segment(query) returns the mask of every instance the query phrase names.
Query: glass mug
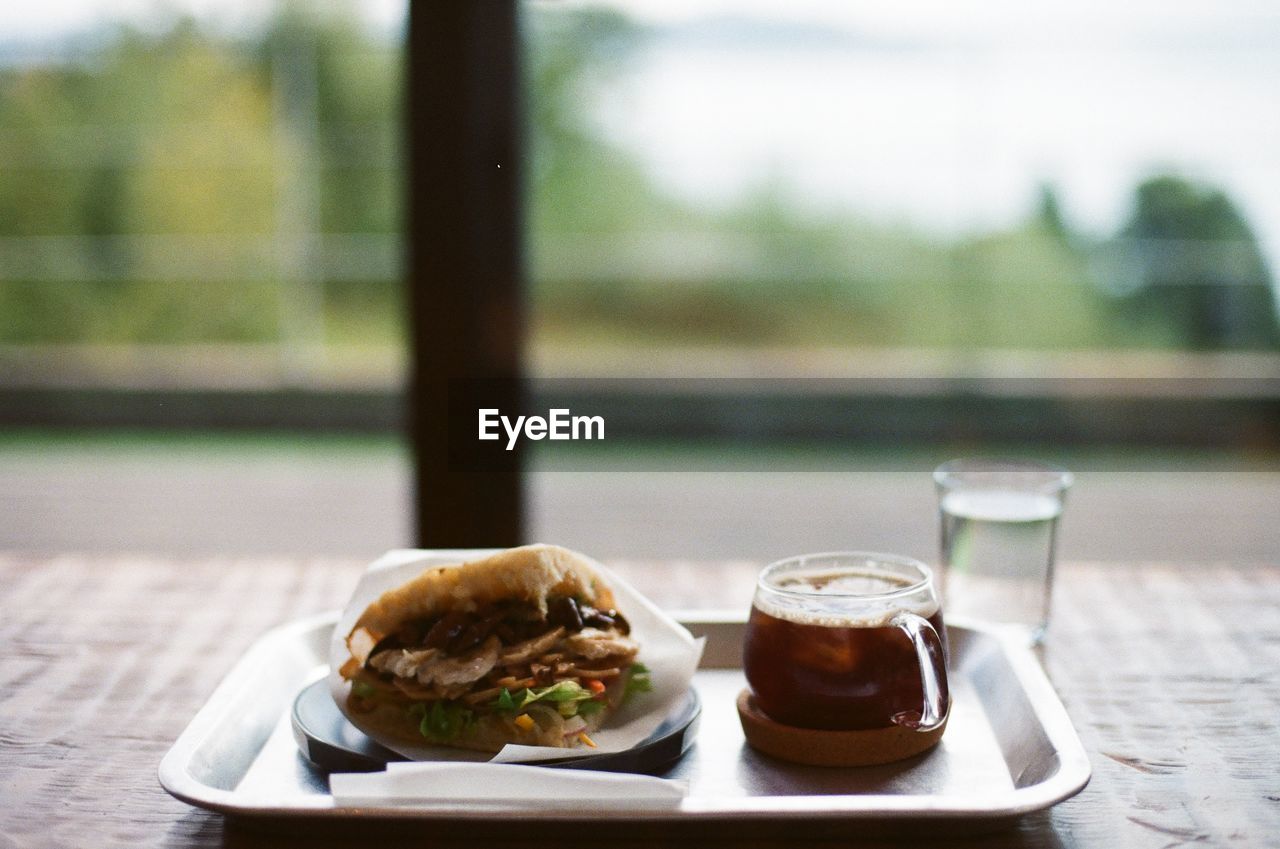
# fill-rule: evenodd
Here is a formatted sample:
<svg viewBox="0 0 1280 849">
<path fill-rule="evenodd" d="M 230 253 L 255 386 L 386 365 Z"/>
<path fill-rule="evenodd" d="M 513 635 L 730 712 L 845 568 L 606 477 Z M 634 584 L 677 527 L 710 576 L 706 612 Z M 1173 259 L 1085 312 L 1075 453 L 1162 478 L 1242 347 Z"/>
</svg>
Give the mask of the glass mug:
<svg viewBox="0 0 1280 849">
<path fill-rule="evenodd" d="M 862 552 L 839 552 L 797 556 L 768 565 L 759 576 L 744 643 L 744 670 L 757 707 L 777 723 L 800 728 L 831 730 L 861 730 L 899 726 L 923 732 L 936 730 L 945 722 L 950 704 L 946 670 L 946 644 L 940 601 L 930 569 L 919 561 L 894 555 Z"/>
</svg>

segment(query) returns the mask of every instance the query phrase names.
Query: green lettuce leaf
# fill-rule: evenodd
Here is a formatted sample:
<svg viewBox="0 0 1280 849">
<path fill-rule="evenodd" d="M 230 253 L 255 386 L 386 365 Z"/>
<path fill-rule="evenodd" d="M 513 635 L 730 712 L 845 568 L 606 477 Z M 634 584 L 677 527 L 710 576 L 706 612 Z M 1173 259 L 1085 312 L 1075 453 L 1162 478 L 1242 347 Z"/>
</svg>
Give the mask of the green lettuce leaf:
<svg viewBox="0 0 1280 849">
<path fill-rule="evenodd" d="M 624 694 L 624 700 L 636 694 L 651 692 L 653 688 L 649 669 L 641 663 L 636 663 L 630 668 Z"/>
<path fill-rule="evenodd" d="M 570 717 L 580 713 L 584 705 L 593 704 L 594 694 L 574 681 L 561 681 L 545 687 L 519 690 L 513 693 L 504 688 L 502 692 L 490 705 L 492 709 L 506 713 L 518 713 L 524 711 L 529 705 L 539 702 L 551 703 L 562 716 Z M 600 708 L 588 708 L 588 714 Z"/>
<path fill-rule="evenodd" d="M 423 737 L 436 742 L 449 742 L 455 739 L 475 722 L 474 712 L 463 705 L 454 702 L 436 701 L 428 707 L 421 705 L 413 706 L 422 708 L 419 730 Z M 411 715 L 417 713 L 411 707 Z"/>
</svg>

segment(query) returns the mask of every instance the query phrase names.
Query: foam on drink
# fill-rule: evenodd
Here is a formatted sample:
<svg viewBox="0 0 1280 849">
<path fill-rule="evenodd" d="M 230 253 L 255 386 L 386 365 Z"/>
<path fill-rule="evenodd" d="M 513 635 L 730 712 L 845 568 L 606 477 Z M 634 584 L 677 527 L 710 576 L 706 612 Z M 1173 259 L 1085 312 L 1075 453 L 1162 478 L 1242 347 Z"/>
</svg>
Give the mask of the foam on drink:
<svg viewBox="0 0 1280 849">
<path fill-rule="evenodd" d="M 905 610 L 925 618 L 933 617 L 940 607 L 935 593 L 906 593 L 917 583 L 905 577 L 871 568 L 839 569 L 818 566 L 810 569 L 789 571 L 769 582 L 768 587 L 779 591 L 758 593 L 754 605 L 773 617 L 801 624 L 829 627 L 855 627 L 864 628 L 885 627 L 900 612 Z M 838 610 L 842 598 L 856 599 L 857 612 Z"/>
</svg>

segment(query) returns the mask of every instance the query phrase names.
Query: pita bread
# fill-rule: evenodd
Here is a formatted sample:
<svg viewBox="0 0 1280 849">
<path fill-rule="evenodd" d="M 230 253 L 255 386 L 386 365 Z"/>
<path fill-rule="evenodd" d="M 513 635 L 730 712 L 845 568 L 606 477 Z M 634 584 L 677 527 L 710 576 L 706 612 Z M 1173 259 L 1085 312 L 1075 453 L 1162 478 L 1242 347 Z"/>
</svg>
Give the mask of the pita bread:
<svg viewBox="0 0 1280 849">
<path fill-rule="evenodd" d="M 351 657 L 339 670 L 345 679 L 382 690 L 383 696 L 364 698 L 347 694 L 348 715 L 359 727 L 412 744 L 423 745 L 425 732 L 419 730 L 422 715 L 409 712 L 444 699 L 440 697 L 413 698 L 389 685 L 389 678 L 366 665 L 379 644 L 403 626 L 453 613 L 473 613 L 492 603 L 523 602 L 546 619 L 549 599 L 565 597 L 603 612 L 614 609 L 614 595 L 586 557 L 558 546 L 532 545 L 507 550 L 475 561 L 428 568 L 405 583 L 382 594 L 365 609 L 345 639 Z M 557 650 L 583 658 L 584 670 L 599 669 L 589 665 L 596 654 L 575 654 L 574 637 L 596 640 L 607 658 L 610 638 L 630 644 L 629 654 L 613 655 L 626 661 L 616 665 L 600 699 L 603 706 L 590 715 L 562 716 L 554 703 L 536 701 L 516 715 L 485 708 L 466 712 L 467 722 L 446 744 L 453 747 L 495 752 L 508 743 L 566 748 L 576 744 L 578 732 L 596 730 L 622 702 L 635 645 L 623 632 L 584 629 L 565 636 L 565 627 L 558 627 Z M 404 679 L 396 678 L 397 686 L 413 692 Z M 571 681 L 584 672 L 565 672 Z M 470 686 L 482 689 L 482 676 Z"/>
</svg>

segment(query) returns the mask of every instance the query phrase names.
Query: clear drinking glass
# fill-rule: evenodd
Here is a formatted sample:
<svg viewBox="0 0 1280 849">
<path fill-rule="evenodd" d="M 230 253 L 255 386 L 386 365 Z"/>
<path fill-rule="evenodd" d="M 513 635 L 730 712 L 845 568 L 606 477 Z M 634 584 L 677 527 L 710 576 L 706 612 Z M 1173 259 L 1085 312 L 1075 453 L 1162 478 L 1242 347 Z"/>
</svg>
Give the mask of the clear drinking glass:
<svg viewBox="0 0 1280 849">
<path fill-rule="evenodd" d="M 1058 522 L 1073 475 L 1063 468 L 1031 461 L 992 459 L 957 459 L 939 466 L 934 473 L 939 498 L 944 596 L 949 614 L 1022 627 L 1032 645 L 1041 641 L 1048 625 Z"/>
</svg>

